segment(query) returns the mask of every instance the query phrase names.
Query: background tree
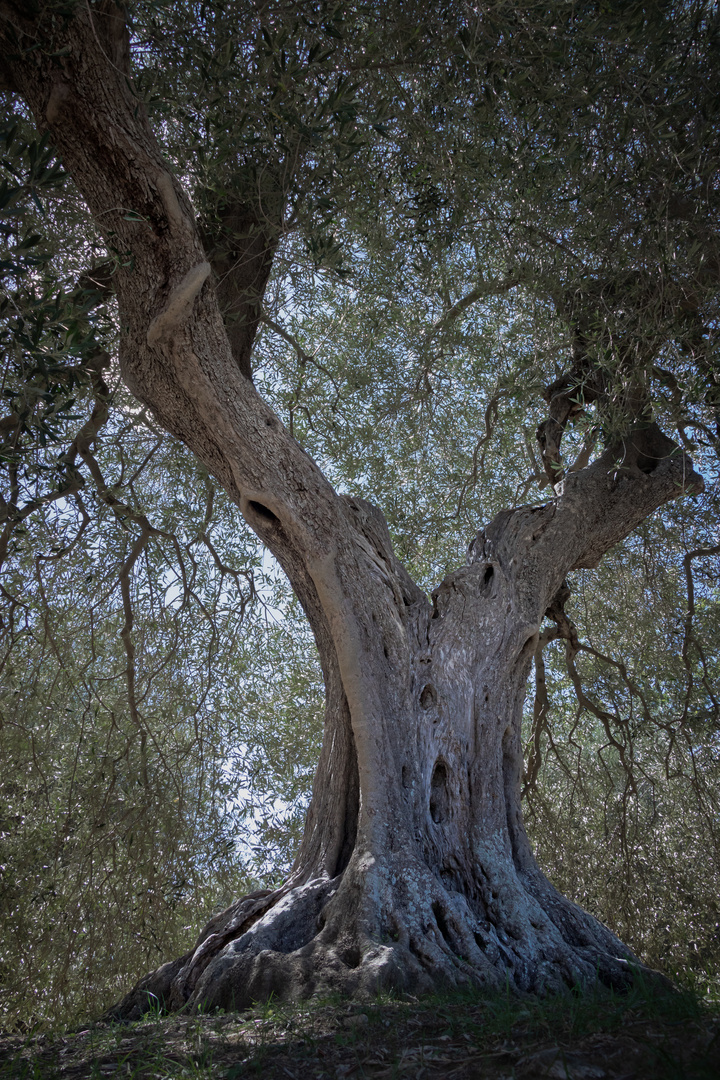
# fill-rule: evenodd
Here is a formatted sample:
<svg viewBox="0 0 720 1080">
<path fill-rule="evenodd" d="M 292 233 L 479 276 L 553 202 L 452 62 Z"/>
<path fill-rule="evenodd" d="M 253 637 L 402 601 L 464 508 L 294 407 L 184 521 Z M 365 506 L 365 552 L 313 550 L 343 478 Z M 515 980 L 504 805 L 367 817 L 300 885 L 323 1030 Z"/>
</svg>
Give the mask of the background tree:
<svg viewBox="0 0 720 1080">
<path fill-rule="evenodd" d="M 433 980 L 496 982 L 537 989 L 594 976 L 623 980 L 619 941 L 556 894 L 531 857 L 520 815 L 520 724 L 525 682 L 534 655 L 537 693 L 525 787 L 535 791 L 547 727 L 542 648 L 564 639 L 570 684 L 606 736 L 628 796 L 637 792 L 631 721 L 586 695 L 579 672 L 580 641 L 565 611 L 567 570 L 592 565 L 660 504 L 702 484 L 689 461 L 656 426 L 655 415 L 717 450 L 713 361 L 716 291 L 716 110 L 709 89 L 717 33 L 710 10 L 580 10 L 570 17 L 532 7 L 473 15 L 461 7 L 421 20 L 398 9 L 368 10 L 269 7 L 215 12 L 137 9 L 137 86 L 120 76 L 128 60 L 120 13 L 111 5 L 52 10 L 31 23 L 7 7 L 9 75 L 53 137 L 111 252 L 112 287 L 119 300 L 121 363 L 127 384 L 215 475 L 283 566 L 313 625 L 326 685 L 325 737 L 306 834 L 288 882 L 238 903 L 210 925 L 196 951 L 150 978 L 126 1007 L 141 1008 L 149 990 L 176 1004 L 187 999 L 239 1004 L 268 992 L 307 992 L 317 985 L 430 985 Z M 476 494 L 487 469 L 519 434 L 525 435 L 501 491 L 484 490 L 485 514 L 523 502 L 533 481 L 556 487 L 548 506 L 499 514 L 471 548 L 471 564 L 446 576 L 431 606 L 394 557 L 382 516 L 355 496 L 378 490 L 401 552 L 425 582 L 452 561 L 434 539 L 438 524 L 482 521 Z M 689 718 L 717 719 L 711 671 L 696 638 L 692 597 L 683 637 L 684 736 Z M 367 403 L 404 418 L 394 495 L 377 469 Z M 290 351 L 255 374 L 256 382 L 288 413 L 289 433 L 251 388 L 251 349 L 259 324 Z M 137 94 L 144 94 L 178 175 L 191 184 L 203 220 L 199 230 L 150 133 Z M 339 308 L 355 333 L 337 373 L 306 341 L 336 332 Z M 341 274 L 354 265 L 351 295 L 296 274 L 298 253 Z M 137 648 L 127 610 L 128 572 L 123 593 L 125 678 L 132 719 Z M 88 441 L 62 459 L 65 472 L 80 456 L 114 514 L 131 517 L 93 469 Z M 337 497 L 299 448 L 295 435 L 356 490 Z M 619 668 L 621 690 L 652 728 L 652 711 L 627 666 Z M 107 396 L 101 364 L 89 362 L 95 429 Z M 541 418 L 531 397 L 553 376 L 536 457 L 528 432 Z M 201 240 L 216 271 L 231 353 L 217 317 Z M 156 527 L 136 516 L 135 561 Z M 566 476 L 559 445 L 575 438 L 575 467 Z M 700 541 L 686 556 L 687 568 L 713 550 Z M 356 417 L 370 442 L 370 454 L 358 455 Z M 406 475 L 416 480 L 411 514 L 405 511 Z M 141 774 L 148 737 L 137 717 Z M 608 656 L 593 644 L 589 657 L 612 669 Z M 273 258 L 279 271 L 261 306 Z M 171 89 L 157 75 L 179 73 Z"/>
</svg>

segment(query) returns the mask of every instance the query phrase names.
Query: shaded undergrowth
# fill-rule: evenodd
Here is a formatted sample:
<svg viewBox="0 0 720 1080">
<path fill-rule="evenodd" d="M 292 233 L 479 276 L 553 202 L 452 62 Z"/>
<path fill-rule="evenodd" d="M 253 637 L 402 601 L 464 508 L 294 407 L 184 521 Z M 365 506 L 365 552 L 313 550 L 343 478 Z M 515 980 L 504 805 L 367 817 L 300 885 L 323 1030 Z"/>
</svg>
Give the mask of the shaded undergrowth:
<svg viewBox="0 0 720 1080">
<path fill-rule="evenodd" d="M 293 1004 L 269 1002 L 242 1014 L 150 1015 L 132 1025 L 93 1024 L 74 1033 L 0 1037 L 0 1080 L 100 1080 L 103 1076 L 141 1080 L 242 1080 L 256 1076 L 276 1080 L 413 1077 L 419 1080 L 552 1077 L 561 1080 L 628 1080 L 632 1077 L 674 1080 L 715 1080 L 720 1074 L 720 1000 L 687 990 L 671 991 L 640 985 L 623 996 L 603 989 L 543 998 L 458 992 L 419 999 L 382 996 L 364 1001 L 329 999 Z"/>
</svg>

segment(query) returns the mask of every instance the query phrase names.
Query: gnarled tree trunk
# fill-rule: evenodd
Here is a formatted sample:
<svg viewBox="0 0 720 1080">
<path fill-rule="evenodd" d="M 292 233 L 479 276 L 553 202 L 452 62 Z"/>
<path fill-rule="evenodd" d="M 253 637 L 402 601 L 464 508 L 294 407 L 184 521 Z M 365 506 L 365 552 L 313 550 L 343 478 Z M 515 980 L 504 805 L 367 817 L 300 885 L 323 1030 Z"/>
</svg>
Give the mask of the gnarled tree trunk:
<svg viewBox="0 0 720 1080">
<path fill-rule="evenodd" d="M 66 23 L 34 22 L 5 2 L 0 8 L 10 78 L 51 136 L 112 249 L 123 254 L 114 277 L 122 324 L 121 361 L 124 379 L 168 431 L 181 438 L 214 474 L 283 566 L 310 619 L 320 653 L 327 694 L 325 735 L 305 833 L 291 876 L 280 889 L 243 898 L 209 924 L 192 951 L 142 980 L 118 1009 L 126 1017 L 138 1014 L 158 997 L 170 1008 L 198 1005 L 241 1008 L 261 998 L 298 996 L 332 988 L 351 993 L 385 987 L 418 991 L 466 982 L 538 992 L 596 978 L 613 985 L 627 980 L 629 952 L 612 933 L 557 892 L 536 865 L 523 826 L 520 798 L 521 760 L 520 729 L 525 686 L 543 619 L 572 568 L 596 565 L 601 556 L 664 502 L 703 483 L 683 454 L 643 455 L 643 445 L 655 432 L 638 432 L 630 466 L 618 471 L 612 452 L 566 478 L 547 505 L 503 512 L 471 542 L 467 565 L 445 578 L 429 600 L 395 558 L 384 518 L 370 503 L 338 496 L 255 390 L 247 374 L 247 361 L 269 263 L 257 257 L 257 234 L 247 240 L 259 268 L 257 280 L 245 280 L 247 316 L 243 322 L 242 296 L 234 296 L 232 349 L 225 331 L 211 274 L 190 205 L 164 162 L 141 109 L 123 77 L 125 26 L 111 3 L 93 17 L 83 4 Z"/>
<path fill-rule="evenodd" d="M 312 616 L 328 689 L 325 737 L 304 839 L 290 878 L 280 890 L 243 899 L 208 925 L 193 952 L 150 976 L 126 999 L 121 1011 L 140 1009 L 148 992 L 179 1008 L 184 1004 L 238 1008 L 268 997 L 300 996 L 328 988 L 352 992 L 387 987 L 417 991 L 468 983 L 537 992 L 595 980 L 618 986 L 630 980 L 627 961 L 636 959 L 607 928 L 559 894 L 541 873 L 529 847 L 520 806 L 521 753 L 520 730 L 525 687 L 542 620 L 572 567 L 595 565 L 601 555 L 658 504 L 678 491 L 680 461 L 670 458 L 642 478 L 613 479 L 604 460 L 574 476 L 551 504 L 502 513 L 473 541 L 467 566 L 445 578 L 429 602 L 394 558 L 384 520 L 374 507 L 358 500 L 339 500 L 344 513 L 343 551 L 312 570 L 322 613 Z"/>
</svg>

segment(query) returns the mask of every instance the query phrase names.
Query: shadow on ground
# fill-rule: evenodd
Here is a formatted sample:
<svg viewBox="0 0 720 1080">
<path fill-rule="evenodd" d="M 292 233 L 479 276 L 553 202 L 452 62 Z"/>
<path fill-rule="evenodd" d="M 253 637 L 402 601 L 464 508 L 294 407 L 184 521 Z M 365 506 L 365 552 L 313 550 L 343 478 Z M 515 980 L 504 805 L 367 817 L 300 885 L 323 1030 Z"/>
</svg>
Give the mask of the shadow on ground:
<svg viewBox="0 0 720 1080">
<path fill-rule="evenodd" d="M 379 1078 L 525 1080 L 717 1080 L 720 1076 L 720 1011 L 685 993 L 654 995 L 637 991 L 623 998 L 608 993 L 573 995 L 542 1000 L 454 995 L 442 998 L 311 1003 L 293 1006 L 268 1004 L 245 1014 L 155 1017 L 130 1025 L 93 1025 L 70 1035 L 0 1036 L 0 1080 L 71 1080 L 109 1078 L 143 1080 L 236 1080 L 255 1077 L 271 1080 Z"/>
</svg>

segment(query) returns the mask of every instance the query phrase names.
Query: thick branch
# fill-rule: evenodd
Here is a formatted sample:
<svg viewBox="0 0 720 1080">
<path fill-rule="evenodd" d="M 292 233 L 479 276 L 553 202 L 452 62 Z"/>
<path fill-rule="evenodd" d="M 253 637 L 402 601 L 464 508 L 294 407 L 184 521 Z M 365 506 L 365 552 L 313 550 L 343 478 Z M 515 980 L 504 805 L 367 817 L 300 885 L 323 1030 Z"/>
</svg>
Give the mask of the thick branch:
<svg viewBox="0 0 720 1080">
<path fill-rule="evenodd" d="M 609 450 L 591 465 L 568 475 L 556 488 L 556 498 L 543 507 L 525 507 L 501 513 L 474 541 L 470 549 L 471 564 L 483 561 L 498 565 L 517 582 L 527 620 L 528 632 L 538 624 L 571 569 L 595 567 L 605 553 L 627 536 L 647 517 L 665 503 L 683 495 L 701 492 L 705 485 L 689 458 L 652 425 L 635 432 L 619 450 Z"/>
<path fill-rule="evenodd" d="M 292 574 L 290 545 L 300 564 L 327 553 L 333 544 L 327 533 L 341 530 L 342 507 L 324 478 L 241 374 L 237 348 L 231 349 L 214 292 L 207 281 L 208 263 L 189 200 L 169 172 L 139 102 L 133 98 L 128 80 L 100 41 L 101 32 L 85 6 L 78 5 L 71 20 L 54 22 L 50 17 L 24 18 L 11 3 L 0 4 L 0 29 L 11 69 L 41 129 L 47 127 L 111 250 L 121 255 L 113 279 L 123 327 L 120 356 L 122 372 L 131 390 L 150 407 L 163 427 L 187 443 L 246 513 L 247 518 Z M 228 254 L 227 268 L 215 250 L 216 269 L 221 273 L 220 293 L 231 285 L 236 300 L 243 295 L 256 314 L 236 311 L 236 329 L 242 323 L 243 355 L 248 352 L 260 312 L 258 304 L 271 263 L 275 240 L 267 237 L 274 208 L 254 190 L 238 194 L 235 206 L 222 209 L 220 225 L 241 245 Z M 253 250 L 249 255 L 242 247 L 243 234 Z"/>
<path fill-rule="evenodd" d="M 278 186 L 276 190 L 255 193 L 254 203 L 236 199 L 221 207 L 213 226 L 204 230 L 203 238 L 216 279 L 216 291 L 234 359 L 245 378 L 252 379 L 251 353 L 262 311 L 262 302 L 281 231 L 283 190 Z"/>
<path fill-rule="evenodd" d="M 392 681 L 374 678 L 379 642 L 374 613 L 405 610 L 427 604 L 392 555 L 386 528 L 382 536 L 365 505 L 339 497 L 237 366 L 210 278 L 202 282 L 208 260 L 189 200 L 169 172 L 141 107 L 124 77 L 99 47 L 85 8 L 78 4 L 68 22 L 18 19 L 11 4 L 0 2 L 0 29 L 22 90 L 39 126 L 50 126 L 51 136 L 111 250 L 121 255 L 113 278 L 122 326 L 120 354 L 121 371 L 131 391 L 151 409 L 161 426 L 185 442 L 241 509 L 249 524 L 277 557 L 312 623 L 325 678 L 330 716 L 318 774 L 348 777 L 341 800 L 317 783 L 297 869 L 298 878 L 339 873 L 353 852 L 356 832 L 367 849 L 379 849 L 392 828 L 391 793 L 381 779 L 393 752 L 393 730 L 385 721 L 397 709 Z M 398 614 L 385 629 L 386 656 L 407 647 L 404 624 Z M 257 191 L 239 191 L 238 203 L 255 206 Z M 264 257 L 271 258 L 273 245 L 265 239 Z"/>
</svg>

